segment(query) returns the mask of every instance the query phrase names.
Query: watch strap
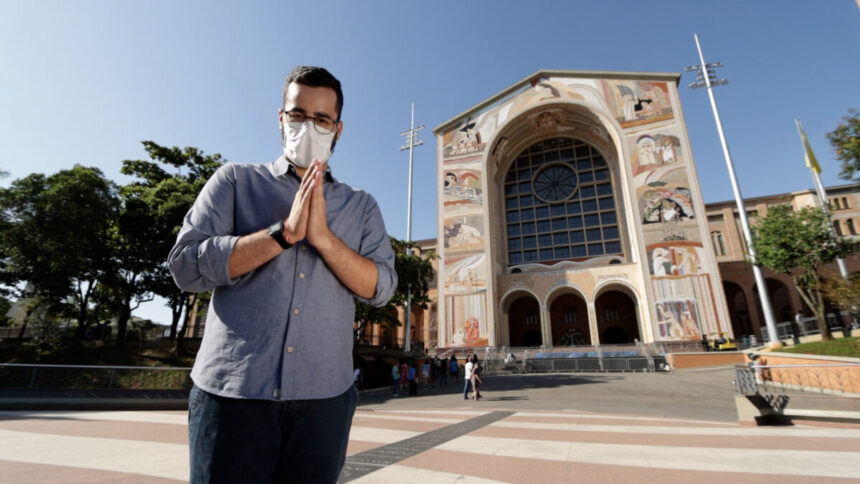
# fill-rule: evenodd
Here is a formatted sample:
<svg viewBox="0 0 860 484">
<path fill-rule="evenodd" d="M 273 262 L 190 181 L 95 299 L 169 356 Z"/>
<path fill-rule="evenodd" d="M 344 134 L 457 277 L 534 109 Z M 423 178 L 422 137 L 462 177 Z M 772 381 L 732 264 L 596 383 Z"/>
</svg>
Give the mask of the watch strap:
<svg viewBox="0 0 860 484">
<path fill-rule="evenodd" d="M 273 224 L 269 227 L 268 232 L 269 236 L 273 238 L 284 250 L 289 249 L 292 245 L 287 239 L 284 234 L 284 222 L 285 221 L 281 220 Z"/>
</svg>

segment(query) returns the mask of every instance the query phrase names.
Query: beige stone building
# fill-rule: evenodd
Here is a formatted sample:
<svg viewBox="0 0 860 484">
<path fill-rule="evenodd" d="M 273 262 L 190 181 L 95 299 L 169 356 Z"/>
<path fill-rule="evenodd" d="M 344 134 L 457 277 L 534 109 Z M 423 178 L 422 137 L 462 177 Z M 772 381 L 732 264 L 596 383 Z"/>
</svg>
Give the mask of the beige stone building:
<svg viewBox="0 0 860 484">
<path fill-rule="evenodd" d="M 762 328 L 766 326 L 751 266 L 745 259 L 746 247 L 735 201 L 711 203 L 706 206 L 711 245 L 719 265 L 725 295 L 734 333 L 738 337 L 751 334 L 762 340 Z M 837 235 L 860 239 L 860 185 L 851 184 L 826 188 L 833 226 Z M 763 269 L 767 289 L 776 323 L 790 321 L 799 310 L 806 316 L 812 316 L 812 312 L 801 299 L 790 276 Z M 768 207 L 777 204 L 788 204 L 797 210 L 809 206 L 818 206 L 817 195 L 813 189 L 746 199 L 745 204 L 751 224 L 755 223 L 756 218 L 766 216 Z M 852 274 L 860 271 L 860 256 L 854 255 L 846 259 L 847 270 Z M 829 277 L 839 277 L 838 267 L 834 263 L 825 267 L 822 272 Z"/>
<path fill-rule="evenodd" d="M 694 340 L 714 331 L 732 332 L 715 257 L 709 246 L 710 234 L 677 89 L 680 74 L 570 71 L 539 71 L 436 127 L 438 182 L 438 297 L 435 321 L 439 347 L 502 346 L 548 346 Z"/>
</svg>

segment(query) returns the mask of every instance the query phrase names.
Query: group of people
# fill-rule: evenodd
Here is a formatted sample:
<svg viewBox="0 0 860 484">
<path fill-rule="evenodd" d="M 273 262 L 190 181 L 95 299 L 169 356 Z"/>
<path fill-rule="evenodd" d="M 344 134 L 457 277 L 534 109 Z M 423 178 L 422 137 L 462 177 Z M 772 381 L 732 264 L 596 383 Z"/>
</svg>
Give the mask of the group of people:
<svg viewBox="0 0 860 484">
<path fill-rule="evenodd" d="M 393 396 L 397 397 L 402 393 L 406 393 L 410 396 L 417 396 L 418 380 L 422 382 L 424 389 L 436 387 L 447 386 L 449 374 L 456 382 L 459 378 L 459 365 L 456 356 L 441 359 L 437 356 L 432 358 L 427 358 L 419 362 L 402 359 L 391 367 L 391 372 Z"/>
</svg>

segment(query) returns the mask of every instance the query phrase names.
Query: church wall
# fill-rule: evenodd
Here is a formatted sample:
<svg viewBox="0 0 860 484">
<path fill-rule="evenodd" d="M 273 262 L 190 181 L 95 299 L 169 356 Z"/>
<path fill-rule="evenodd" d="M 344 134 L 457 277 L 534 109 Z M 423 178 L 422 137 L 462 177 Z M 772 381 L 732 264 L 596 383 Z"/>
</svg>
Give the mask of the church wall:
<svg viewBox="0 0 860 484">
<path fill-rule="evenodd" d="M 548 314 L 549 296 L 560 285 L 579 289 L 589 303 L 592 318 L 595 288 L 611 281 L 635 295 L 642 340 L 700 339 L 703 333 L 719 330 L 730 331 L 717 267 L 707 243 L 709 235 L 689 143 L 678 102 L 676 77 L 661 75 L 610 73 L 603 77 L 556 71 L 539 75 L 474 110 L 465 112 L 455 123 L 436 129 L 439 190 L 439 345 L 444 346 L 502 345 L 505 338 L 502 299 L 519 285 L 536 293 L 542 312 Z M 519 129 L 518 124 L 528 122 L 537 135 L 556 132 L 592 143 L 615 164 L 613 188 L 619 192 L 619 221 L 624 217 L 629 222 L 621 228 L 627 243 L 624 264 L 574 268 L 565 263 L 530 274 L 507 274 L 507 263 L 498 253 L 505 253 L 504 213 L 498 215 L 498 188 L 493 185 L 521 145 L 510 143 L 507 135 Z M 593 120 L 586 131 L 566 125 L 565 109 Z"/>
</svg>

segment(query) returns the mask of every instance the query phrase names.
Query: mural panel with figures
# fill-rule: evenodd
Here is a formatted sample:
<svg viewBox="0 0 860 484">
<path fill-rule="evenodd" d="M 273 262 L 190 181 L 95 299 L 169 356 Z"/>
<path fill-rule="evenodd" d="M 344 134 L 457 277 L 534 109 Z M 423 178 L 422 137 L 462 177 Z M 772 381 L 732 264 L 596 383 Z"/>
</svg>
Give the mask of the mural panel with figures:
<svg viewBox="0 0 860 484">
<path fill-rule="evenodd" d="M 662 82 L 628 80 L 630 81 L 603 81 L 604 87 L 604 92 L 606 103 L 614 114 L 617 120 L 623 128 L 635 127 L 645 124 L 673 119 L 674 117 L 668 83 Z"/>
<path fill-rule="evenodd" d="M 639 204 L 642 216 L 642 223 L 645 224 L 682 222 L 692 220 L 694 216 L 690 189 L 685 186 L 656 182 L 646 186 L 639 196 Z"/>
<path fill-rule="evenodd" d="M 472 163 L 459 163 L 454 166 L 446 166 L 443 172 L 442 189 L 443 204 L 446 214 L 453 212 L 481 212 L 483 203 L 483 197 L 481 185 L 481 173 L 478 162 Z"/>
<path fill-rule="evenodd" d="M 446 321 L 450 323 L 448 338 L 453 346 L 488 346 L 488 333 L 486 307 L 486 292 L 473 294 L 446 296 Z"/>
<path fill-rule="evenodd" d="M 445 289 L 447 293 L 472 293 L 486 290 L 486 257 L 484 253 L 476 254 L 444 257 L 444 265 Z"/>
<path fill-rule="evenodd" d="M 446 217 L 444 221 L 444 245 L 446 254 L 460 253 L 481 250 L 484 248 L 484 237 L 483 214 L 474 214 L 472 215 L 464 215 L 452 217 Z"/>
<path fill-rule="evenodd" d="M 702 260 L 705 256 L 703 244 L 696 242 L 674 241 L 659 243 L 646 247 L 648 256 L 650 273 L 655 276 L 684 276 L 702 273 Z"/>
<path fill-rule="evenodd" d="M 652 286 L 655 298 L 655 308 L 657 317 L 655 334 L 659 340 L 700 340 L 702 335 L 716 331 L 718 318 L 715 302 L 715 297 L 708 274 L 699 274 L 690 276 L 674 277 L 652 277 Z"/>
<path fill-rule="evenodd" d="M 642 179 L 643 184 L 648 182 L 647 175 L 641 176 L 637 175 L 653 171 L 661 167 L 677 167 L 676 163 L 683 161 L 680 141 L 677 136 L 660 133 L 642 134 L 635 138 L 635 145 L 630 146 L 632 171 L 635 179 Z"/>
</svg>

